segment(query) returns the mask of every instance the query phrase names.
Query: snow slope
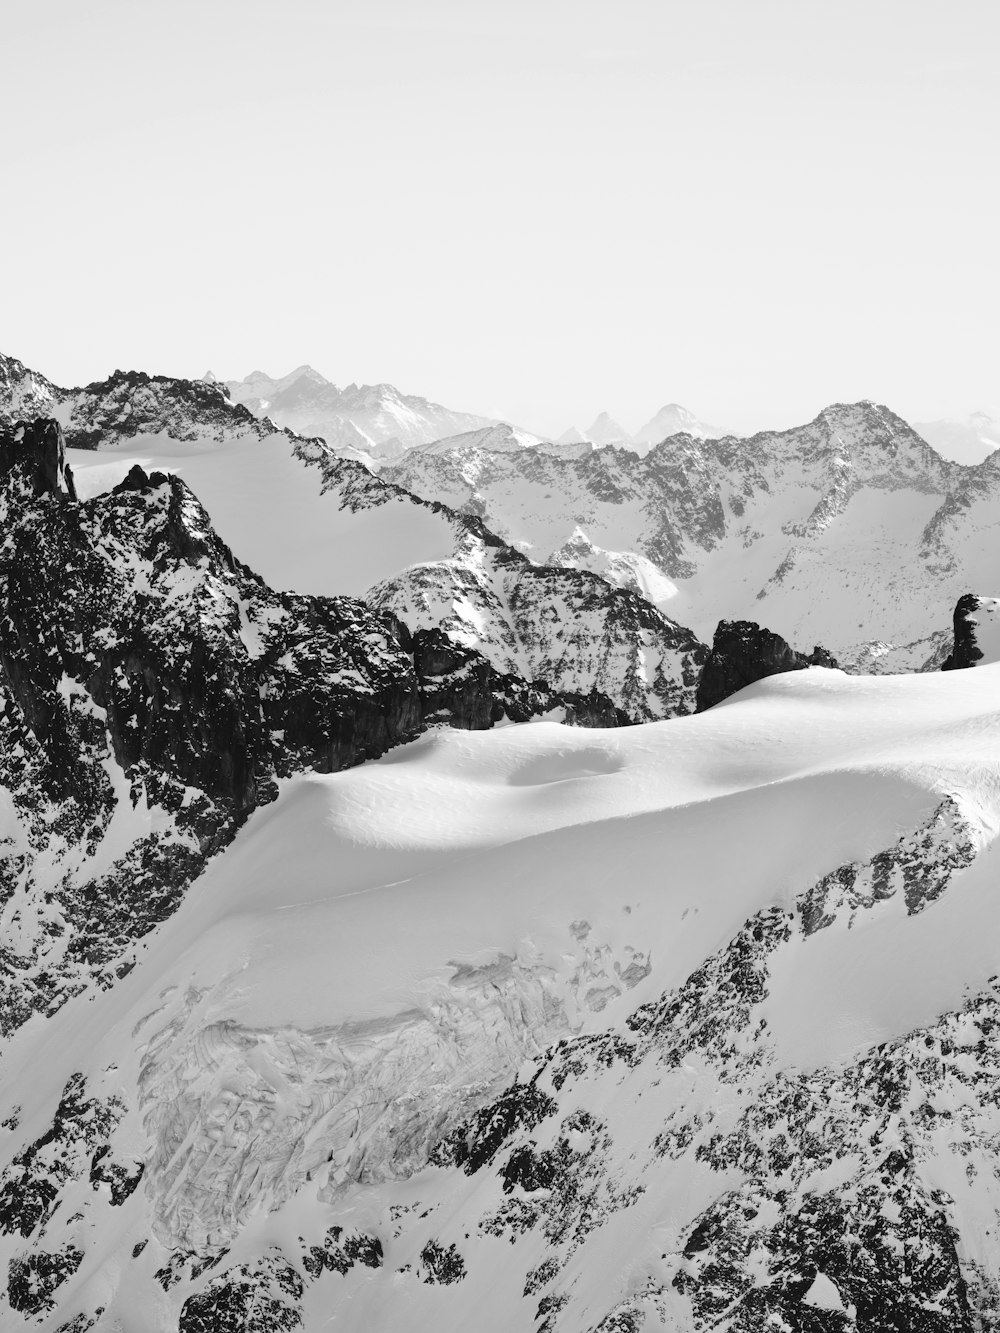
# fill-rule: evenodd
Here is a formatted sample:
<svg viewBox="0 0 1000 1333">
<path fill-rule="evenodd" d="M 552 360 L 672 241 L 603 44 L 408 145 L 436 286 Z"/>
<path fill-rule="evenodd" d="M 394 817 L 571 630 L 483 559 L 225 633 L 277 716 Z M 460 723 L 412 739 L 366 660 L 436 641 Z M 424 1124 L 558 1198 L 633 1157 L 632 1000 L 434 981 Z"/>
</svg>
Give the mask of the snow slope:
<svg viewBox="0 0 1000 1333">
<path fill-rule="evenodd" d="M 841 1309 L 839 1328 L 968 1329 L 997 1289 L 991 1137 L 1000 1129 L 992 1093 L 1000 1058 L 990 978 L 998 971 L 995 838 L 1000 824 L 1000 666 L 933 676 L 854 678 L 820 668 L 768 679 L 702 716 L 612 732 L 577 732 L 547 722 L 484 733 L 435 733 L 350 772 L 292 779 L 209 868 L 127 978 L 18 1035 L 5 1057 L 3 1117 L 21 1100 L 7 1155 L 41 1139 L 72 1073 L 105 1120 L 110 1162 L 144 1163 L 142 1182 L 117 1206 L 101 1169 L 90 1184 L 88 1139 L 66 1095 L 57 1132 L 60 1207 L 37 1232 L 0 1238 L 3 1259 L 69 1253 L 48 1326 L 103 1306 L 105 1328 L 209 1330 L 222 1309 L 258 1309 L 248 1328 L 432 1328 L 529 1329 L 542 1314 L 551 1333 L 617 1328 L 690 1330 L 728 1310 L 720 1328 L 788 1327 L 791 1309 Z M 865 1291 L 883 1323 L 856 1321 Z M 29 1156 L 21 1179 L 42 1169 Z"/>
</svg>

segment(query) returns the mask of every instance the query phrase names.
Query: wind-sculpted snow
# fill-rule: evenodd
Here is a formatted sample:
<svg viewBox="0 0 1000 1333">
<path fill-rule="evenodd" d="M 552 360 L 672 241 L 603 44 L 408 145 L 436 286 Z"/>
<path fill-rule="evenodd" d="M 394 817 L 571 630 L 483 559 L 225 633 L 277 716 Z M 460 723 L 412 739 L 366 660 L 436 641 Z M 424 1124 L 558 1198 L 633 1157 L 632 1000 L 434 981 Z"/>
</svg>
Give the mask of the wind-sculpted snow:
<svg viewBox="0 0 1000 1333">
<path fill-rule="evenodd" d="M 609 446 L 576 459 L 554 456 L 545 446 L 501 454 L 457 449 L 448 454 L 410 453 L 382 473 L 417 494 L 479 517 L 495 532 L 536 559 L 588 567 L 625 586 L 639 586 L 644 595 L 707 640 L 719 619 L 762 620 L 792 642 L 821 642 L 859 669 L 920 670 L 937 649 L 932 639 L 958 597 L 971 586 L 987 586 L 998 555 L 995 538 L 1000 466 L 991 459 L 972 469 L 943 459 L 900 418 L 871 402 L 829 407 L 805 427 L 741 439 L 704 440 L 683 433 L 664 440 L 644 455 Z M 650 562 L 656 577 L 629 567 L 629 556 Z"/>
<path fill-rule="evenodd" d="M 998 1304 L 994 1203 L 1000 1086 L 1000 998 L 995 941 L 996 715 L 992 666 L 975 671 L 882 680 L 819 670 L 769 678 L 707 714 L 640 728 L 580 733 L 547 723 L 483 733 L 435 732 L 374 765 L 289 783 L 214 862 L 129 975 L 90 1005 L 75 1000 L 49 1021 L 47 1070 L 7 1122 L 1 1195 L 10 1223 L 0 1245 L 11 1321 L 46 1301 L 53 1326 L 105 1317 L 158 1333 L 207 1333 L 212 1327 L 404 1330 L 475 1323 L 484 1330 L 763 1329 L 988 1329 Z M 27 1040 L 8 1055 L 20 1069 L 33 1048 Z"/>
</svg>

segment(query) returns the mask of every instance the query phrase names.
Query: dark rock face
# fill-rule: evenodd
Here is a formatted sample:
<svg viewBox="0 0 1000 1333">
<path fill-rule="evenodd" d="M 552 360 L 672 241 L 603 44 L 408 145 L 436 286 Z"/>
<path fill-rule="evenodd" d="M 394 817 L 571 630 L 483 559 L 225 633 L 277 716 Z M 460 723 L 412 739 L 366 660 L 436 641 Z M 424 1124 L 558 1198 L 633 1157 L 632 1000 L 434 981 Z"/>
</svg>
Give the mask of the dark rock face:
<svg viewBox="0 0 1000 1333">
<path fill-rule="evenodd" d="M 70 410 L 65 432 L 70 448 L 95 449 L 144 432 L 168 431 L 174 439 L 217 438 L 240 434 L 260 438 L 277 430 L 267 418 L 256 419 L 245 406 L 233 403 L 224 387 L 202 381 L 180 379 L 141 372 L 116 370 L 107 380 L 95 382 L 81 388 L 56 391 L 60 399 L 70 402 Z"/>
<path fill-rule="evenodd" d="M 91 1160 L 100 1161 L 108 1152 L 108 1140 L 124 1109 L 120 1102 L 102 1100 L 85 1096 L 85 1082 L 81 1074 L 75 1074 L 65 1086 L 49 1130 L 17 1155 L 0 1177 L 0 1232 L 27 1237 L 42 1232 L 57 1204 L 60 1190 L 67 1182 L 82 1177 Z"/>
<path fill-rule="evenodd" d="M 717 627 L 711 652 L 703 668 L 698 687 L 696 712 L 702 712 L 756 681 L 775 674 L 799 670 L 811 665 L 836 668 L 838 662 L 823 648 L 817 645 L 809 656 L 795 651 L 783 638 L 753 622 L 723 620 Z"/>
<path fill-rule="evenodd" d="M 18 421 L 8 433 L 0 435 L 0 477 L 18 472 L 36 497 L 46 494 L 63 494 L 75 500 L 76 494 L 72 471 L 66 463 L 64 438 L 58 423 L 50 419 L 42 419 L 32 422 Z"/>
<path fill-rule="evenodd" d="M 960 597 L 956 605 L 953 616 L 954 634 L 954 644 L 951 652 L 941 665 L 941 671 L 972 668 L 984 656 L 977 643 L 975 614 L 982 605 L 982 599 L 975 594 L 968 593 Z"/>
<path fill-rule="evenodd" d="M 25 1317 L 40 1314 L 53 1308 L 52 1292 L 76 1271 L 84 1257 L 83 1252 L 75 1247 L 67 1247 L 55 1253 L 40 1251 L 12 1261 L 9 1269 L 7 1295 L 10 1306 Z"/>
<path fill-rule="evenodd" d="M 605 695 L 595 690 L 588 695 L 553 691 L 542 680 L 530 683 L 513 674 L 498 672 L 483 654 L 457 642 L 441 630 L 419 630 L 412 636 L 412 651 L 420 690 L 423 718 L 428 723 L 443 722 L 462 729 L 485 730 L 504 717 L 517 723 L 561 708 L 565 722 L 585 727 L 613 727 L 629 724 L 630 719 Z"/>
<path fill-rule="evenodd" d="M 299 1305 L 304 1290 L 302 1277 L 277 1250 L 271 1250 L 256 1263 L 241 1265 L 212 1280 L 204 1291 L 188 1298 L 182 1308 L 177 1333 L 276 1333 L 302 1327 L 301 1311 Z"/>
</svg>

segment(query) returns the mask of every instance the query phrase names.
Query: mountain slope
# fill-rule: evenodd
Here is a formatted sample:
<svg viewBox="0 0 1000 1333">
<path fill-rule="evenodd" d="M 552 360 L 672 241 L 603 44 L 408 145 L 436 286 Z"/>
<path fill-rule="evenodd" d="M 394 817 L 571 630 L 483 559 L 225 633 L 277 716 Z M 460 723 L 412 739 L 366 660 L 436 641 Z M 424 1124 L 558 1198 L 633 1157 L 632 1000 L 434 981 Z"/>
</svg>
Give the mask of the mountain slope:
<svg viewBox="0 0 1000 1333">
<path fill-rule="evenodd" d="M 992 531 L 1000 516 L 999 468 L 988 460 L 973 470 L 944 460 L 900 418 L 873 403 L 829 407 L 805 427 L 743 439 L 699 440 L 681 434 L 662 441 L 641 458 L 624 449 L 603 449 L 578 459 L 558 458 L 539 449 L 481 459 L 407 456 L 385 475 L 421 496 L 438 498 L 457 510 L 476 514 L 505 539 L 539 560 L 559 560 L 569 547 L 575 564 L 583 542 L 596 552 L 591 568 L 607 569 L 608 554 L 634 553 L 653 563 L 662 583 L 677 589 L 666 605 L 671 615 L 707 639 L 720 619 L 761 620 L 794 643 L 824 642 L 840 659 L 913 670 L 932 654 L 956 598 L 970 586 L 987 586 L 997 553 Z"/>
<path fill-rule="evenodd" d="M 478 1327 L 489 1333 L 541 1326 L 553 1333 L 759 1328 L 973 1330 L 989 1326 L 998 1300 L 993 1162 L 1000 1032 L 996 1009 L 997 666 L 882 680 L 814 669 L 771 678 L 702 716 L 614 732 L 576 732 L 546 723 L 479 734 L 438 732 L 360 769 L 287 782 L 277 803 L 253 815 L 128 976 L 89 1005 L 71 1001 L 45 1028 L 45 1061 L 29 1082 L 18 1077 L 38 1043 L 14 1041 L 4 1088 L 28 1091 L 16 1117 L 5 1102 L 9 1164 L 0 1184 L 7 1299 L 22 1313 L 52 1301 L 51 1325 L 101 1309 L 126 1330 L 272 1329 Z"/>
</svg>

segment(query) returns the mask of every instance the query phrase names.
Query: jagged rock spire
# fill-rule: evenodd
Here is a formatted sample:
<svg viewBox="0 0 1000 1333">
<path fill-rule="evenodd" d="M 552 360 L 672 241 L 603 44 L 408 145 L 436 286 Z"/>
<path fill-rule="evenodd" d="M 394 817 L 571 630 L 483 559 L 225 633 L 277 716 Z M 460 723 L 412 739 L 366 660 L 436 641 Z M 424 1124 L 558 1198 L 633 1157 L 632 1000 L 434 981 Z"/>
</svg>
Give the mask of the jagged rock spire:
<svg viewBox="0 0 1000 1333">
<path fill-rule="evenodd" d="M 31 484 L 34 495 L 39 496 L 49 493 L 62 494 L 75 501 L 77 497 L 71 469 L 65 460 L 65 443 L 61 426 L 55 419 L 42 418 L 32 422 L 18 421 L 9 432 L 0 435 L 0 477 L 19 469 Z"/>
</svg>

